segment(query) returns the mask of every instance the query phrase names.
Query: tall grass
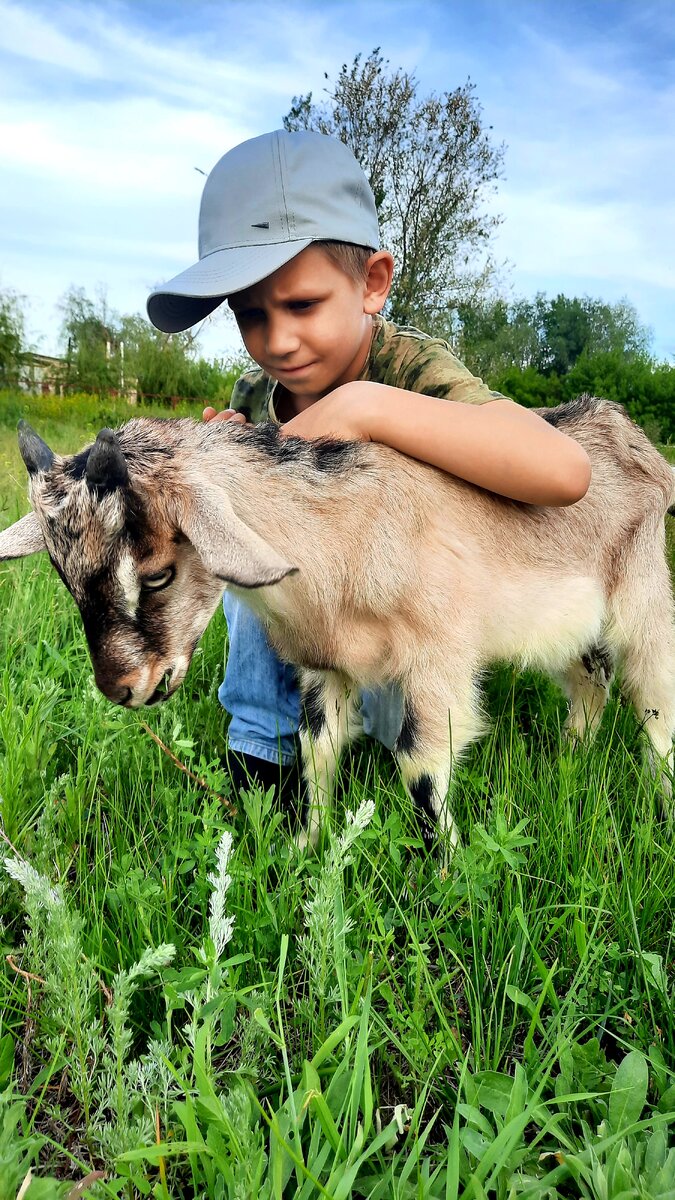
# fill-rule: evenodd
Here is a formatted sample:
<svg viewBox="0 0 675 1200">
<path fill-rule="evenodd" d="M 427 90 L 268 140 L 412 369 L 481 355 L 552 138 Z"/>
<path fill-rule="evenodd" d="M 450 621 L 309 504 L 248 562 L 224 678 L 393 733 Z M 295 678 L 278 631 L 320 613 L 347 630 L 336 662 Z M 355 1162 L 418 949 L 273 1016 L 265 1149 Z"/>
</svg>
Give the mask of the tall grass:
<svg viewBox="0 0 675 1200">
<path fill-rule="evenodd" d="M 299 856 L 272 795 L 253 790 L 235 797 L 223 766 L 224 719 L 216 698 L 225 634 L 222 617 L 213 618 L 182 690 L 169 705 L 140 714 L 113 708 L 95 691 L 77 612 L 47 562 L 36 559 L 0 567 L 0 743 L 2 964 L 0 968 L 0 1200 L 26 1185 L 28 1198 L 67 1195 L 77 1180 L 97 1195 L 179 1197 L 388 1197 L 671 1198 L 675 1195 L 675 1036 L 672 940 L 675 893 L 673 854 L 653 785 L 642 771 L 636 718 L 613 696 L 595 745 L 574 750 L 562 745 L 563 699 L 545 678 L 499 670 L 487 682 L 492 730 L 457 770 L 454 803 L 463 843 L 448 873 L 424 853 L 415 818 L 386 753 L 365 744 L 345 767 L 328 842 L 320 858 Z M 92 434 L 90 418 L 50 430 L 32 417 L 56 449 L 73 449 Z M 6 520 L 22 507 L 19 467 L 2 489 Z M 188 769 L 189 776 L 149 737 L 143 722 Z M 0 454 L 14 436 L 0 427 Z"/>
</svg>

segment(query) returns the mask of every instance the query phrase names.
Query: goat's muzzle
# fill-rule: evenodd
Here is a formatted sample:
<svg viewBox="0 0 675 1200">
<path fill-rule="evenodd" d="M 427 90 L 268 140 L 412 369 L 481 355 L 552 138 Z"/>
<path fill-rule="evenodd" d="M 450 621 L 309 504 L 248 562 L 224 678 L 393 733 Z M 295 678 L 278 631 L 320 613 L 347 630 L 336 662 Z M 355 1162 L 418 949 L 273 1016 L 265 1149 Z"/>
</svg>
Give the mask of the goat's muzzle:
<svg viewBox="0 0 675 1200">
<path fill-rule="evenodd" d="M 131 688 L 125 684 L 115 684 L 108 681 L 102 681 L 97 678 L 97 685 L 102 693 L 113 703 L 124 706 L 128 706 L 133 697 L 133 692 Z"/>
<path fill-rule="evenodd" d="M 157 705 L 171 698 L 181 685 L 186 673 L 188 661 L 179 659 L 172 667 L 161 672 L 147 668 L 121 672 L 117 674 L 109 670 L 96 671 L 96 682 L 99 689 L 111 702 L 129 708 L 137 708 Z"/>
</svg>

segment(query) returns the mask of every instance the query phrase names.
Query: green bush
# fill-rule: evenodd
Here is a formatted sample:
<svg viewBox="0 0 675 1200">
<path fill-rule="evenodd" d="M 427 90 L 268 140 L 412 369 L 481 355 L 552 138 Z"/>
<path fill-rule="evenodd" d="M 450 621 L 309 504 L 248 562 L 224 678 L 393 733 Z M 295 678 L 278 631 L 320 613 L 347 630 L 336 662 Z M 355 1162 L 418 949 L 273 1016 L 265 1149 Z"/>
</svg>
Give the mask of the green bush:
<svg viewBox="0 0 675 1200">
<path fill-rule="evenodd" d="M 532 367 L 510 367 L 489 379 L 490 385 L 526 407 L 551 407 L 585 393 L 601 396 L 625 406 L 631 418 L 643 427 L 652 440 L 667 442 L 675 440 L 675 368 L 665 363 L 657 364 L 646 358 L 629 359 L 616 351 L 589 356 L 582 354 L 570 371 L 563 375 L 544 375 Z"/>
</svg>

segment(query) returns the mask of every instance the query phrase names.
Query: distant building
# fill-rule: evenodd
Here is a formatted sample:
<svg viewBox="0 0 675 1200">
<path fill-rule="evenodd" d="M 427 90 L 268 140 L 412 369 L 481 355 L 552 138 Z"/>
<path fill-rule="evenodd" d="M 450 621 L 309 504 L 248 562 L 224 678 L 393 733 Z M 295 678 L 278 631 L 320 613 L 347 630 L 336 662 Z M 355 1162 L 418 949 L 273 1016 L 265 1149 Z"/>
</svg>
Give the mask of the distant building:
<svg viewBox="0 0 675 1200">
<path fill-rule="evenodd" d="M 64 396 L 65 386 L 68 365 L 66 359 L 28 351 L 24 356 L 19 379 L 19 390 L 32 394 L 55 395 Z M 107 390 L 109 395 L 126 399 L 129 404 L 136 404 L 138 395 L 136 378 L 122 380 L 124 386 Z M 111 354 L 108 347 L 107 357 Z"/>
<path fill-rule="evenodd" d="M 64 359 L 32 352 L 28 352 L 24 357 L 19 380 L 20 390 L 36 394 L 46 394 L 63 395 L 63 383 L 66 367 L 66 363 Z"/>
</svg>

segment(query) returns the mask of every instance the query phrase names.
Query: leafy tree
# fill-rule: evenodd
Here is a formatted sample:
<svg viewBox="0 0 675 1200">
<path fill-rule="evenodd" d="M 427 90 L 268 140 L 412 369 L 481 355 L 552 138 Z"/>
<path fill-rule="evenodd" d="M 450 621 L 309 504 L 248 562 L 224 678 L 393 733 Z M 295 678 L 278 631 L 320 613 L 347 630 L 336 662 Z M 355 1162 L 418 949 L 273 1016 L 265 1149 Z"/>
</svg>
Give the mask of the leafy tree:
<svg viewBox="0 0 675 1200">
<path fill-rule="evenodd" d="M 234 381 L 247 365 L 242 361 L 226 362 L 222 360 L 212 362 L 195 356 L 195 334 L 188 330 L 168 336 L 155 328 L 144 318 L 136 315 L 123 317 L 119 331 L 123 340 L 126 378 L 135 378 L 139 398 L 159 399 L 170 403 L 174 398 L 197 399 L 214 403 L 228 402 Z"/>
<path fill-rule="evenodd" d="M 587 306 L 577 298 L 570 299 L 559 294 L 547 307 L 543 316 L 543 344 L 542 348 L 543 360 L 541 367 L 545 373 L 563 375 L 572 368 L 584 350 L 588 349 L 591 333 L 590 315 Z"/>
<path fill-rule="evenodd" d="M 478 305 L 460 305 L 455 312 L 455 326 L 447 332 L 465 363 L 497 390 L 528 407 L 549 407 L 587 392 L 621 403 L 654 441 L 675 439 L 675 367 L 655 362 L 649 353 L 651 333 L 640 321 L 634 306 L 625 300 L 612 304 L 591 297 L 571 298 L 560 295 L 551 300 L 540 292 L 532 301 L 495 299 Z"/>
<path fill-rule="evenodd" d="M 125 368 L 128 377 L 134 377 L 140 398 L 159 398 L 164 400 L 187 395 L 186 384 L 188 369 L 188 358 L 194 343 L 194 335 L 189 331 L 167 335 L 154 328 L 146 319 L 138 315 L 124 317 L 121 324 L 121 333 L 124 344 Z"/>
<path fill-rule="evenodd" d="M 640 321 L 637 311 L 627 298 L 612 304 L 607 304 L 599 300 L 588 301 L 590 313 L 590 337 L 587 349 L 589 354 L 616 353 L 630 359 L 638 358 L 645 359 L 649 357 L 652 340 L 652 331 Z"/>
<path fill-rule="evenodd" d="M 525 407 L 552 407 L 562 402 L 565 397 L 560 379 L 556 376 L 544 376 L 532 365 L 522 367 L 514 365 L 486 379 L 492 387 Z"/>
<path fill-rule="evenodd" d="M 65 385 L 67 391 L 82 391 L 105 394 L 136 388 L 139 398 L 158 399 L 169 403 L 178 398 L 216 402 L 229 400 L 234 380 L 246 366 L 243 362 L 209 362 L 196 356 L 197 342 L 194 334 L 190 330 L 168 336 L 156 329 L 141 315 L 118 315 L 110 309 L 103 294 L 93 302 L 82 288 L 72 287 L 61 302 L 63 316 L 62 335 L 66 350 Z"/>
<path fill-rule="evenodd" d="M 540 368 L 544 373 L 563 375 L 573 368 L 582 355 L 593 356 L 597 354 L 614 353 L 627 358 L 646 357 L 651 339 L 649 331 L 640 322 L 635 308 L 626 299 L 613 305 L 591 297 L 571 298 L 559 295 L 542 310 L 542 340 Z"/>
<path fill-rule="evenodd" d="M 484 202 L 500 175 L 504 148 L 491 145 L 490 128 L 484 125 L 474 85 L 469 82 L 451 92 L 420 97 L 416 77 L 400 68 L 392 70 L 377 47 L 365 59 L 358 53 L 350 66 L 343 64 L 335 82 L 324 89 L 328 100 L 314 103 L 312 93 L 295 98 L 283 122 L 287 131 L 310 129 L 339 138 L 352 149 L 368 177 L 375 196 L 384 245 L 394 253 L 397 271 L 387 310 L 393 320 L 436 330 L 451 305 L 483 294 L 495 270 L 489 251 L 490 237 L 501 219 L 485 210 Z"/>
<path fill-rule="evenodd" d="M 66 354 L 64 385 L 66 392 L 81 391 L 102 394 L 120 387 L 119 317 L 109 309 L 104 293 L 100 293 L 95 304 L 86 294 L 83 288 L 71 287 L 59 304 L 63 316 L 61 334 Z"/>
<path fill-rule="evenodd" d="M 572 370 L 581 356 L 592 357 L 598 354 L 614 354 L 627 359 L 648 357 L 651 334 L 641 322 L 634 307 L 626 299 L 611 305 L 599 299 L 557 296 L 551 301 L 541 292 L 532 300 L 494 298 L 481 303 L 460 305 L 453 311 L 454 326 L 446 324 L 445 334 L 455 344 L 458 354 L 473 371 L 487 379 L 501 375 L 512 366 L 524 370 L 532 368 L 544 375 L 562 377 Z"/>
<path fill-rule="evenodd" d="M 12 289 L 2 289 L 0 293 L 0 387 L 16 387 L 19 381 L 25 350 L 25 323 L 22 298 Z"/>
<path fill-rule="evenodd" d="M 521 299 L 510 302 L 499 298 L 488 302 L 459 305 L 454 313 L 455 321 L 454 327 L 446 328 L 444 334 L 456 347 L 459 356 L 474 373 L 487 380 L 514 366 L 522 370 L 531 368 L 536 370 L 540 359 L 541 342 L 537 309 L 538 302 Z"/>
</svg>

